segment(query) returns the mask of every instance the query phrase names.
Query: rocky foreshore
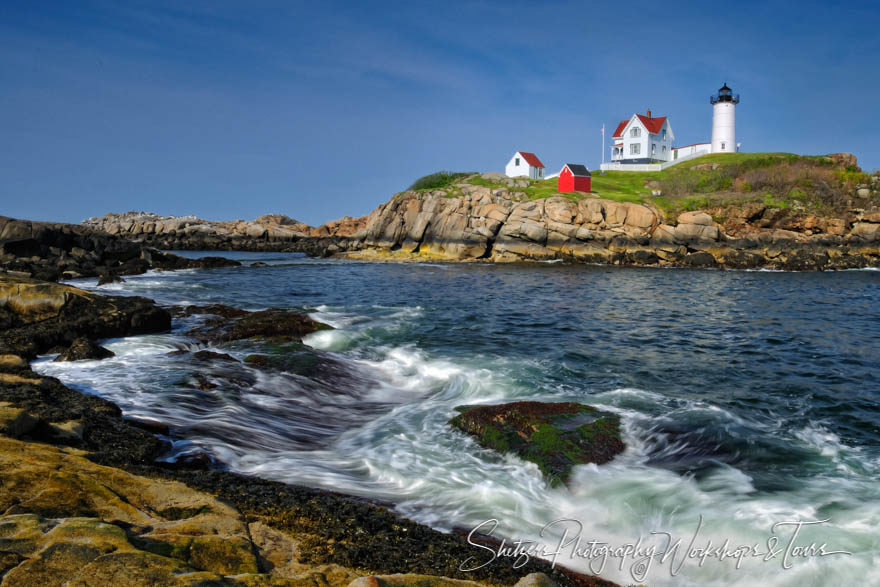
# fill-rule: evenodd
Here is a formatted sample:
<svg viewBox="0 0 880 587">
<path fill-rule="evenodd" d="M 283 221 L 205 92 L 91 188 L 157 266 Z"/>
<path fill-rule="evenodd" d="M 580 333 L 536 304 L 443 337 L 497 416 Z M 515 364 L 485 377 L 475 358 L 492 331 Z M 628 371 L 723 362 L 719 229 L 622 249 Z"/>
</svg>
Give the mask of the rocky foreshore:
<svg viewBox="0 0 880 587">
<path fill-rule="evenodd" d="M 0 276 L 0 583 L 5 587 L 29 585 L 510 585 L 612 585 L 608 582 L 533 560 L 517 570 L 501 563 L 468 573 L 458 569 L 469 557 L 486 557 L 485 550 L 472 546 L 461 535 L 444 534 L 400 517 L 387 509 L 358 498 L 233 474 L 207 459 L 162 464 L 155 460 L 168 449 L 169 428 L 161 423 L 126 419 L 114 403 L 72 390 L 55 378 L 39 376 L 28 363 L 42 353 L 68 353 L 65 359 L 100 358 L 100 339 L 169 330 L 174 315 L 211 314 L 192 334 L 198 339 L 219 342 L 266 335 L 272 340 L 297 340 L 304 334 L 324 327 L 299 314 L 282 310 L 251 312 L 220 306 L 163 309 L 146 298 L 99 295 L 69 286 L 13 275 Z M 207 353 L 197 360 L 225 360 L 219 353 Z"/>
<path fill-rule="evenodd" d="M 231 221 L 209 221 L 193 216 L 176 217 L 159 215 L 147 212 L 128 212 L 124 213 L 109 213 L 102 217 L 91 218 L 84 221 L 82 227 L 133 240 L 165 250 L 188 250 L 309 251 L 310 243 L 343 238 L 361 231 L 365 226 L 365 218 L 344 217 L 317 227 L 312 227 L 281 214 L 270 214 L 261 216 L 252 221 L 237 220 Z"/>
<path fill-rule="evenodd" d="M 37 222 L 9 218 L 0 216 L 0 267 L 9 274 L 49 281 L 87 277 L 97 277 L 106 282 L 119 280 L 121 276 L 142 274 L 149 270 L 176 270 L 181 269 L 237 266 L 241 263 L 218 257 L 206 257 L 198 259 L 189 259 L 166 253 L 140 243 L 82 226 L 59 223 Z"/>
</svg>

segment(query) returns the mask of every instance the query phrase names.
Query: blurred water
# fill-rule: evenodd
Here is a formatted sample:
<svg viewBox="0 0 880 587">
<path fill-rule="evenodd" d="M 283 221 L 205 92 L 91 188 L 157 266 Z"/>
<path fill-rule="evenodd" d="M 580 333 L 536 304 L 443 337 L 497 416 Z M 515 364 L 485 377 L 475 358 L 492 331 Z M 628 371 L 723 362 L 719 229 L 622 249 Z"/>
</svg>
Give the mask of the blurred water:
<svg viewBox="0 0 880 587">
<path fill-rule="evenodd" d="M 440 529 L 470 528 L 492 517 L 500 520 L 496 535 L 555 544 L 562 532 L 561 524 L 541 538 L 542 526 L 562 517 L 579 520 L 584 544 L 592 538 L 613 545 L 661 540 L 652 531 L 668 532 L 688 546 L 703 518 L 696 544 L 760 545 L 765 551 L 773 523 L 795 520 L 830 520 L 802 529 L 795 544 L 827 543 L 826 551 L 847 550 L 852 555 L 802 556 L 784 571 L 781 554 L 775 558 L 717 559 L 653 562 L 646 581 L 652 585 L 773 585 L 880 584 L 880 408 L 880 271 L 829 273 L 735 272 L 552 265 L 377 264 L 320 260 L 280 253 L 228 253 L 246 264 L 240 268 L 148 274 L 96 290 L 146 296 L 165 304 L 224 303 L 249 309 L 272 307 L 301 309 L 336 328 L 309 336 L 303 345 L 274 346 L 252 342 L 233 343 L 216 350 L 241 358 L 257 351 L 285 359 L 285 371 L 264 372 L 234 363 L 194 364 L 189 355 L 169 355 L 173 350 L 198 348 L 182 334 L 200 318 L 176 322 L 172 334 L 108 341 L 117 357 L 100 362 L 38 363 L 37 368 L 87 392 L 108 397 L 130 414 L 167 421 L 182 440 L 175 450 L 205 449 L 236 471 L 394 501 L 400 513 Z M 608 465 L 578 467 L 568 488 L 548 488 L 534 464 L 482 449 L 446 424 L 456 405 L 517 400 L 582 401 L 622 414 L 628 450 Z M 625 584 L 634 582 L 631 559 L 609 559 L 601 575 Z M 591 562 L 566 550 L 559 563 L 583 569 Z M 781 548 L 791 533 L 778 530 Z"/>
</svg>

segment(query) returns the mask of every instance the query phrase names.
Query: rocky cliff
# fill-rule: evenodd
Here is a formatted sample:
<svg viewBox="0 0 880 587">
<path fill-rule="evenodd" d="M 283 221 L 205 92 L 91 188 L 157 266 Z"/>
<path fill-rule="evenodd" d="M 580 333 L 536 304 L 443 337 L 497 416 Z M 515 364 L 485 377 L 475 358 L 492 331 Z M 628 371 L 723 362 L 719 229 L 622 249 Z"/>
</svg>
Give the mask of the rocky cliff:
<svg viewBox="0 0 880 587">
<path fill-rule="evenodd" d="M 365 258 L 385 256 L 458 260 L 484 260 L 500 262 L 561 259 L 575 262 L 638 265 L 718 266 L 734 268 L 824 269 L 880 266 L 880 210 L 860 210 L 837 217 L 817 216 L 790 209 L 776 209 L 756 202 L 703 211 L 687 211 L 670 218 L 655 206 L 587 197 L 571 198 L 559 195 L 533 201 L 513 190 L 461 184 L 462 195 L 451 197 L 444 191 L 400 193 L 369 215 L 365 229 L 333 245 L 351 256 Z"/>
</svg>

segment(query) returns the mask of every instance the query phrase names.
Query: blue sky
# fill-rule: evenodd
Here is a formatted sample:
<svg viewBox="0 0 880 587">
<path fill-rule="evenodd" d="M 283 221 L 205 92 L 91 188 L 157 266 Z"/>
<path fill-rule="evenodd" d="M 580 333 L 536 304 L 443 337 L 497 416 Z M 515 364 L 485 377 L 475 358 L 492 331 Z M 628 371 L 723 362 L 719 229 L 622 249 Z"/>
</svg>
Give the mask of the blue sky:
<svg viewBox="0 0 880 587">
<path fill-rule="evenodd" d="M 679 146 L 711 138 L 710 95 L 725 81 L 743 97 L 738 109 L 737 138 L 745 150 L 807 153 L 854 152 L 865 170 L 880 169 L 880 35 L 876 34 L 880 3 L 819 1 L 585 2 L 253 2 L 0 1 L 0 215 L 75 222 L 111 211 L 144 210 L 167 214 L 193 214 L 210 219 L 248 219 L 277 211 L 311 224 L 369 212 L 419 176 L 438 170 L 501 170 L 514 150 L 532 150 L 555 172 L 564 162 L 582 162 L 597 168 L 601 155 L 600 128 L 647 109 L 669 117 Z"/>
</svg>

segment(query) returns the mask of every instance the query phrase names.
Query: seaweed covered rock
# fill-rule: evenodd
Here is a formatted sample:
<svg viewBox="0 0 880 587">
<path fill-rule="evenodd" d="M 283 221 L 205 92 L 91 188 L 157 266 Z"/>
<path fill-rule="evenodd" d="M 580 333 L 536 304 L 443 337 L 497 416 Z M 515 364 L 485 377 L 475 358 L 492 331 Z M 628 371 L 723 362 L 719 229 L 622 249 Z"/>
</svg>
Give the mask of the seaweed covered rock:
<svg viewBox="0 0 880 587">
<path fill-rule="evenodd" d="M 121 412 L 115 404 L 94 395 L 85 395 L 69 388 L 53 377 L 42 377 L 28 369 L 14 374 L 0 372 L 0 434 L 90 450 L 90 459 L 106 464 L 151 463 L 166 448 L 164 443 L 149 432 L 128 424 L 121 417 Z"/>
<path fill-rule="evenodd" d="M 573 402 L 555 403 L 525 401 L 498 405 L 474 406 L 461 406 L 455 409 L 461 413 L 450 420 L 451 425 L 475 437 L 481 446 L 501 452 L 512 452 L 524 459 L 536 463 L 551 484 L 566 483 L 574 465 L 590 463 L 602 464 L 611 460 L 626 448 L 620 437 L 620 423 L 617 415 L 601 411 L 593 407 Z"/>
<path fill-rule="evenodd" d="M 192 330 L 188 334 L 202 341 L 214 344 L 254 338 L 270 339 L 281 342 L 299 341 L 305 335 L 321 330 L 331 329 L 331 327 L 316 321 L 305 314 L 288 310 L 272 308 L 255 312 L 247 312 L 236 318 L 226 318 L 221 316 L 207 321 L 204 326 Z"/>
</svg>

